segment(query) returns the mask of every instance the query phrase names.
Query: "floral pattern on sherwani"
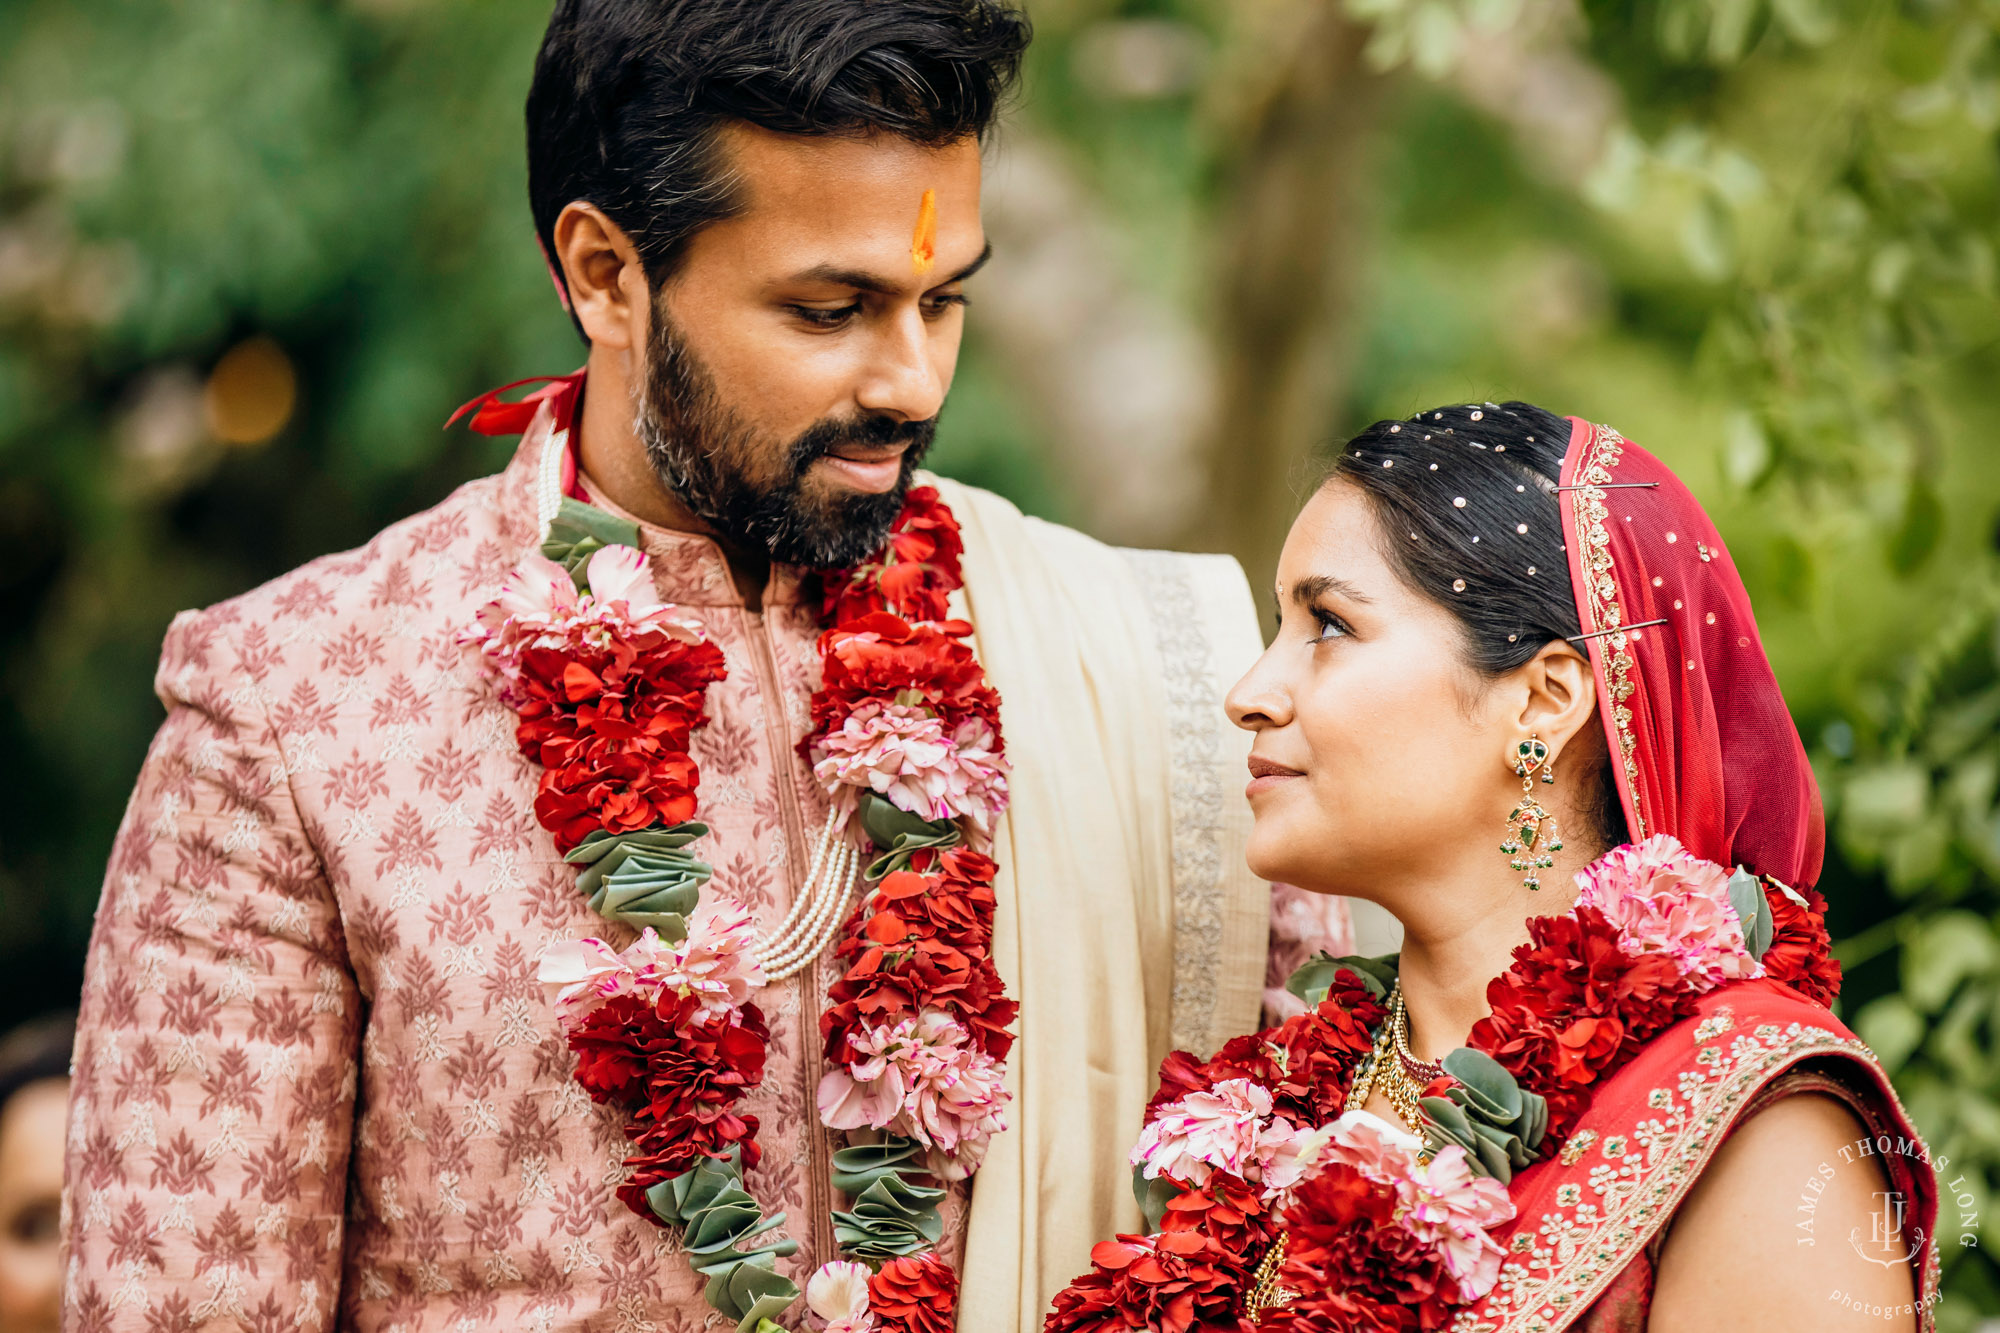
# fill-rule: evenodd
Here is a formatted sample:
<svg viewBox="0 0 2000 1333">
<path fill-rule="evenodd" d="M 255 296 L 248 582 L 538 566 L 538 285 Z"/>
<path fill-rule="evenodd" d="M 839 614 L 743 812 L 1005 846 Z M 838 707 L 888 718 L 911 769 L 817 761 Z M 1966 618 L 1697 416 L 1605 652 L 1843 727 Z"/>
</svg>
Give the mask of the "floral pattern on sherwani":
<svg viewBox="0 0 2000 1333">
<path fill-rule="evenodd" d="M 535 974 L 550 941 L 597 934 L 622 947 L 630 934 L 592 915 L 530 807 L 535 776 L 513 745 L 512 719 L 457 642 L 509 568 L 539 542 L 531 475 L 549 424 L 544 413 L 504 474 L 474 483 L 354 552 L 325 558 L 230 602 L 176 619 L 155 682 L 168 709 L 114 846 L 90 951 L 77 1048 L 66 1197 L 65 1322 L 70 1330 L 299 1329 L 586 1329 L 687 1333 L 705 1325 L 699 1280 L 663 1232 L 625 1210 L 612 1195 L 626 1150 L 616 1114 L 592 1105 L 570 1078 L 571 1062 Z M 818 622 L 795 577 L 777 570 L 760 613 L 745 608 L 712 542 L 644 529 L 659 593 L 699 617 L 725 651 L 730 675 L 709 694 L 710 723 L 693 739 L 715 885 L 770 921 L 788 908 L 826 799 L 795 747 L 806 732 Z M 801 1278 L 831 1253 L 829 1138 L 814 1113 L 824 963 L 754 996 L 773 1028 L 767 1078 L 741 1109 L 760 1118 L 765 1155 L 749 1186 L 802 1246 L 784 1268 Z M 961 1261 L 966 1185 L 948 1199 L 943 1256 Z"/>
</svg>

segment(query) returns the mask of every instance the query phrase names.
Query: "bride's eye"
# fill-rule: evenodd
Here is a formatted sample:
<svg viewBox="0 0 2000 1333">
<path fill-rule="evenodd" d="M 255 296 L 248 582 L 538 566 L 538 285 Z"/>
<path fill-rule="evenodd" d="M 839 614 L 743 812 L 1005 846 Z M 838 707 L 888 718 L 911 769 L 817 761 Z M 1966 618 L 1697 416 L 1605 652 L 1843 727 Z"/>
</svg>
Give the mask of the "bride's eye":
<svg viewBox="0 0 2000 1333">
<path fill-rule="evenodd" d="M 1310 611 L 1321 631 L 1309 641 L 1315 645 L 1337 637 L 1345 637 L 1351 633 L 1350 627 L 1336 615 L 1322 608 L 1315 607 Z"/>
</svg>

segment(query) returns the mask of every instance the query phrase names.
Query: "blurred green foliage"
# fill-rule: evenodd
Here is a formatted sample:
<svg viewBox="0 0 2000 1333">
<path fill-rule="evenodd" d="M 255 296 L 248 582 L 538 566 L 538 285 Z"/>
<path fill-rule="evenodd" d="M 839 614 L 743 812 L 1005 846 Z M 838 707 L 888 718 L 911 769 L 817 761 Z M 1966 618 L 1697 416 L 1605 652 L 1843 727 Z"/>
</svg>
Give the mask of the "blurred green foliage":
<svg viewBox="0 0 2000 1333">
<path fill-rule="evenodd" d="M 1329 441 L 1360 422 L 1445 401 L 1517 395 L 1613 424 L 1673 464 L 1710 506 L 1745 574 L 1773 657 L 1825 785 L 1833 834 L 1824 889 L 1850 980 L 1842 1010 L 1876 1046 L 1982 1219 L 2000 1170 L 2000 467 L 1991 398 L 2000 370 L 1993 245 L 2000 240 L 2000 5 L 1988 0 L 1584 0 L 1579 10 L 1536 0 L 1347 0 L 1382 85 L 1362 174 L 1340 196 L 1369 215 Z M 0 747 L 11 773 L 0 809 L 0 1018 L 27 1015 L 71 995 L 111 833 L 159 712 L 146 687 L 166 620 L 368 534 L 504 460 L 506 445 L 438 428 L 450 407 L 493 383 L 572 368 L 582 355 L 536 255 L 524 200 L 520 107 L 547 0 L 0 0 L 0 701 Z M 1030 0 L 1040 32 L 1018 129 L 1061 146 L 1116 241 L 1126 276 L 1202 321 L 1221 281 L 1211 232 L 1231 201 L 1231 103 L 1257 84 L 1272 25 L 1339 0 Z M 1056 517 L 1085 510 L 1063 488 L 1060 452 L 980 331 L 977 310 L 937 461 Z M 220 444 L 204 386 L 223 354 L 252 336 L 272 339 L 296 371 L 297 403 L 286 428 L 260 445 Z M 1943 1326 L 1954 1333 L 2000 1311 L 2000 1269 L 1948 1231 Z M 1156 57 L 1147 78 L 1107 78 L 1122 33 Z"/>
</svg>

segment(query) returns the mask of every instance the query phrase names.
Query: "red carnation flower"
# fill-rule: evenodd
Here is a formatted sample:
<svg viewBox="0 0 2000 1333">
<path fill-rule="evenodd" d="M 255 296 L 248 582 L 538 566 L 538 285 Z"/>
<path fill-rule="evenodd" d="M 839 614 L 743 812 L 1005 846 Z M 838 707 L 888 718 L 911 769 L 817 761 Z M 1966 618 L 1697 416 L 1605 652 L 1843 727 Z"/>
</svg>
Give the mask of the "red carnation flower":
<svg viewBox="0 0 2000 1333">
<path fill-rule="evenodd" d="M 1161 1106 L 1180 1100 L 1191 1093 L 1210 1091 L 1217 1083 L 1234 1078 L 1243 1078 L 1267 1087 L 1277 1078 L 1277 1072 L 1266 1048 L 1267 1039 L 1275 1029 L 1266 1029 L 1257 1033 L 1233 1037 L 1206 1063 L 1186 1051 L 1173 1051 L 1161 1062 L 1157 1089 L 1146 1109 L 1145 1119 L 1149 1124 Z"/>
<path fill-rule="evenodd" d="M 958 1274 L 933 1253 L 893 1258 L 868 1280 L 869 1310 L 884 1333 L 953 1333 L 958 1292 Z"/>
<path fill-rule="evenodd" d="M 1495 1057 L 1524 1087 L 1549 1099 L 1550 1124 L 1544 1152 L 1561 1145 L 1588 1100 L 1588 1089 L 1609 1069 L 1627 1061 L 1649 1039 L 1691 1012 L 1696 997 L 1668 955 L 1627 956 L 1618 946 L 1616 931 L 1597 909 L 1584 906 L 1570 916 L 1537 917 L 1529 920 L 1530 941 L 1515 950 L 1513 966 L 1487 987 L 1490 1014 L 1473 1028 L 1469 1044 Z"/>
<path fill-rule="evenodd" d="M 722 654 L 711 642 L 687 644 L 658 631 L 628 639 L 609 629 L 607 642 L 579 655 L 534 648 L 521 654 L 516 739 L 523 753 L 543 767 L 534 804 L 538 821 L 555 834 L 559 850 L 567 852 L 594 831 L 624 832 L 685 821 L 694 815 L 699 774 L 687 751 L 692 730 L 702 725 L 706 689 L 726 674 Z"/>
<path fill-rule="evenodd" d="M 1343 1291 L 1323 1290 L 1288 1307 L 1271 1312 L 1259 1326 L 1260 1333 L 1404 1333 L 1419 1326 L 1411 1311 Z"/>
<path fill-rule="evenodd" d="M 1351 971 L 1342 970 L 1320 1005 L 1277 1026 L 1230 1040 L 1206 1063 L 1180 1050 L 1169 1054 L 1161 1065 L 1158 1086 L 1146 1110 L 1149 1123 L 1161 1106 L 1229 1079 L 1245 1078 L 1271 1090 L 1277 1111 L 1300 1124 L 1320 1124 L 1339 1116 L 1354 1068 L 1372 1045 L 1372 1029 L 1387 1015 L 1384 1007 Z"/>
<path fill-rule="evenodd" d="M 1293 1319 L 1303 1322 L 1312 1316 L 1317 1297 L 1338 1291 L 1349 1300 L 1397 1310 L 1403 1322 L 1388 1327 L 1435 1329 L 1442 1326 L 1456 1289 L 1443 1272 L 1442 1261 L 1433 1248 L 1422 1243 L 1395 1222 L 1397 1195 L 1346 1164 L 1335 1162 L 1296 1190 L 1282 1225 L 1289 1238 L 1287 1257 L 1281 1271 L 1283 1284 L 1302 1294 Z"/>
<path fill-rule="evenodd" d="M 568 1046 L 576 1054 L 575 1079 L 598 1103 L 625 1105 L 642 1094 L 650 1050 L 675 1039 L 672 1031 L 643 1000 L 630 995 L 614 997 L 584 1017 L 568 1035 Z"/>
<path fill-rule="evenodd" d="M 1200 1187 L 1181 1186 L 1183 1192 L 1167 1204 L 1159 1225 L 1162 1232 L 1196 1231 L 1212 1239 L 1227 1253 L 1241 1255 L 1262 1251 L 1275 1237 L 1275 1220 L 1258 1186 L 1252 1186 L 1238 1177 L 1218 1170 Z"/>
<path fill-rule="evenodd" d="M 1292 1017 L 1271 1032 L 1265 1041 L 1277 1076 L 1268 1083 L 1277 1110 L 1299 1124 L 1321 1124 L 1336 1118 L 1342 1111 L 1355 1068 L 1373 1044 L 1371 1028 L 1386 1019 L 1386 1009 L 1357 982 L 1345 982 L 1353 974 L 1341 972 L 1328 996 L 1314 1009 Z"/>
<path fill-rule="evenodd" d="M 969 717 L 980 717 L 999 733 L 999 699 L 969 647 L 962 640 L 972 627 L 957 621 L 911 623 L 886 613 L 876 613 L 827 631 L 820 640 L 824 684 L 811 703 L 816 736 L 839 725 L 858 704 L 868 699 L 905 701 L 929 708 L 941 718 L 948 733 Z"/>
<path fill-rule="evenodd" d="M 769 1031 L 757 1006 L 746 1004 L 739 1009 L 740 1023 L 720 1015 L 700 1016 L 696 996 L 677 997 L 670 993 L 662 997 L 659 1008 L 672 1014 L 672 1037 L 649 1044 L 642 1104 L 635 1113 L 642 1125 L 733 1103 L 762 1081 L 768 1048 Z"/>
<path fill-rule="evenodd" d="M 899 871 L 885 877 L 875 891 L 873 916 L 861 921 L 861 933 L 842 947 L 857 948 L 860 939 L 893 946 L 907 938 L 939 939 L 970 954 L 984 956 L 991 937 L 995 900 L 989 877 L 984 881 L 944 874 L 930 875 Z"/>
<path fill-rule="evenodd" d="M 915 940 L 892 949 L 860 938 L 842 945 L 844 956 L 859 955 L 847 973 L 828 990 L 830 1004 L 820 1018 L 827 1060 L 843 1065 L 854 1059 L 846 1037 L 858 1022 L 874 1027 L 929 1007 L 942 1009 L 965 1024 L 982 1050 L 997 1059 L 1005 1059 L 1014 1038 L 1006 1029 L 1018 1014 L 1018 1004 L 1005 996 L 1004 985 L 987 957 L 969 955 L 939 940 Z"/>
<path fill-rule="evenodd" d="M 964 584 L 960 559 L 963 549 L 958 524 L 933 486 L 911 488 L 884 550 L 852 570 L 831 572 L 824 576 L 823 620 L 835 626 L 883 610 L 910 620 L 944 620 L 950 593 Z"/>
<path fill-rule="evenodd" d="M 756 1116 L 740 1116 L 721 1108 L 704 1108 L 694 1113 L 679 1115 L 649 1126 L 633 1140 L 638 1151 L 626 1159 L 626 1165 L 634 1169 L 631 1178 L 618 1191 L 619 1197 L 643 1216 L 653 1216 L 642 1196 L 652 1186 L 693 1169 L 704 1158 L 726 1159 L 733 1149 L 740 1150 L 743 1170 L 754 1169 L 762 1155 L 756 1138 L 760 1122 Z"/>
<path fill-rule="evenodd" d="M 1787 985 L 1814 1002 L 1829 1008 L 1840 991 L 1843 979 L 1839 962 L 1830 956 L 1830 937 L 1824 923 L 1826 900 L 1811 888 L 1800 891 L 1806 903 L 1795 903 L 1784 891 L 1766 886 L 1765 893 L 1773 914 L 1774 938 L 1761 960 L 1767 975 Z"/>
<path fill-rule="evenodd" d="M 1120 1333 L 1142 1329 L 1154 1333 L 1253 1333 L 1253 1326 L 1237 1313 L 1248 1274 L 1240 1259 L 1198 1232 L 1179 1232 L 1147 1237 L 1125 1235 L 1092 1248 L 1093 1268 L 1058 1294 L 1044 1324 L 1044 1333 Z"/>
</svg>

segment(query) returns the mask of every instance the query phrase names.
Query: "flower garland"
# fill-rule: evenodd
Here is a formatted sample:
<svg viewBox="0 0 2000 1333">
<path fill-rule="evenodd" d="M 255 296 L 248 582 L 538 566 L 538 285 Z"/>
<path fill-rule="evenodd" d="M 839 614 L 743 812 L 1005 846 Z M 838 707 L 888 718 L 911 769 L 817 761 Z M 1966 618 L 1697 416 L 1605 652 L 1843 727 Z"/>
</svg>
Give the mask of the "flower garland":
<svg viewBox="0 0 2000 1333">
<path fill-rule="evenodd" d="M 1534 917 L 1509 969 L 1487 987 L 1490 1013 L 1443 1063 L 1447 1074 L 1425 1090 L 1421 1138 L 1347 1103 L 1350 1087 L 1380 1053 L 1395 960 L 1317 958 L 1294 976 L 1291 987 L 1314 1007 L 1276 1027 L 1232 1040 L 1206 1063 L 1180 1051 L 1168 1056 L 1131 1161 L 1150 1234 L 1121 1236 L 1092 1250 L 1092 1268 L 1057 1295 L 1045 1333 L 1252 1333 L 1396 1333 L 1443 1328 L 1453 1309 L 1481 1298 L 1497 1281 L 1503 1252 L 1492 1234 L 1516 1216 L 1506 1189 L 1514 1171 L 1554 1153 L 1568 1139 L 1598 1086 L 1718 985 L 1765 975 L 1824 1005 L 1840 988 L 1819 899 L 1698 859 L 1668 835 L 1612 850 L 1578 876 L 1582 894 L 1567 915 Z"/>
<path fill-rule="evenodd" d="M 774 1265 L 798 1249 L 742 1184 L 761 1157 L 757 1119 L 733 1108 L 763 1080 L 770 1030 L 749 993 L 766 982 L 766 952 L 816 955 L 848 893 L 837 871 L 825 880 L 827 927 L 807 922 L 774 951 L 743 904 L 702 890 L 713 872 L 686 848 L 708 830 L 695 822 L 699 773 L 688 749 L 710 685 L 726 673 L 722 654 L 696 622 L 655 595 L 636 526 L 565 497 L 539 554 L 522 560 L 464 639 L 517 718 L 516 743 L 541 768 L 533 811 L 572 865 L 593 911 L 640 931 L 623 951 L 598 938 L 554 943 L 542 956 L 541 974 L 576 1062 L 575 1079 L 594 1100 L 626 1110 L 630 1175 L 617 1194 L 638 1215 L 678 1229 L 691 1265 L 708 1279 L 704 1298 L 746 1332 L 779 1330 L 773 1319 L 803 1293 Z M 843 864 L 835 829 L 858 822 L 877 851 L 858 902 L 836 929 L 844 971 L 830 987 L 819 1030 L 830 1067 L 816 1092 L 822 1123 L 865 1139 L 833 1154 L 833 1182 L 853 1206 L 833 1215 L 836 1244 L 859 1260 L 823 1264 L 803 1295 L 834 1333 L 949 1333 L 955 1318 L 957 1274 L 933 1251 L 942 1234 L 939 1181 L 968 1178 L 1005 1122 L 1004 1065 L 1016 1011 L 991 960 L 996 863 L 966 841 L 988 839 L 1008 800 L 998 697 L 966 642 L 972 626 L 948 617 L 948 598 L 962 583 L 958 526 L 933 487 L 913 488 L 883 550 L 860 567 L 823 576 L 822 685 L 811 701 L 814 731 L 800 747 L 835 803 L 813 872 Z"/>
</svg>

